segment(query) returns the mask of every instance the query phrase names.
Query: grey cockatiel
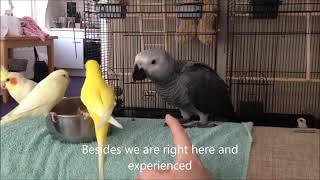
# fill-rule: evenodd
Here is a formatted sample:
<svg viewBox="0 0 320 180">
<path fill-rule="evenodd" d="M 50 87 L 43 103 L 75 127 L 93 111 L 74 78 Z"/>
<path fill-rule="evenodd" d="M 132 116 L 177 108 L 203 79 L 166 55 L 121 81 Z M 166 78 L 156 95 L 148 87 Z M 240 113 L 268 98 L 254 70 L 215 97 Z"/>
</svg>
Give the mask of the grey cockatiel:
<svg viewBox="0 0 320 180">
<path fill-rule="evenodd" d="M 200 121 L 186 124 L 183 124 L 187 127 L 197 125 L 204 126 L 208 125 L 208 116 L 212 115 L 215 117 L 232 117 L 234 112 L 229 93 L 228 88 L 224 81 L 218 76 L 216 72 L 206 65 L 189 61 L 177 61 L 170 56 L 167 52 L 161 49 L 151 49 L 143 51 L 136 55 L 135 60 L 135 65 L 133 75 L 133 80 L 141 80 L 148 78 L 155 83 L 157 91 L 162 98 L 169 103 L 179 108 L 179 109 L 184 120 L 190 120 L 191 116 L 194 115 L 199 116 Z"/>
</svg>

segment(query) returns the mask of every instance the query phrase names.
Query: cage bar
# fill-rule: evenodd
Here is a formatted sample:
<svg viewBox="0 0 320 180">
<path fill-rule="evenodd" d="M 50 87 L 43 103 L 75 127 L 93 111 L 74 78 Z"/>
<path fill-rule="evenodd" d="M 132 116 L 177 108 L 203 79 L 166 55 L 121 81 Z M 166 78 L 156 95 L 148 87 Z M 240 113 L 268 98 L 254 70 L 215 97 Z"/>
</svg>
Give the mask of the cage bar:
<svg viewBox="0 0 320 180">
<path fill-rule="evenodd" d="M 208 14 L 216 19 L 219 13 L 219 6 L 216 0 L 202 2 L 202 11 L 197 11 L 197 17 L 187 18 L 179 18 L 178 16 L 182 14 L 188 15 L 195 14 L 194 9 L 178 8 L 181 4 L 192 1 L 196 2 L 196 0 L 101 0 L 84 0 L 85 39 L 86 45 L 85 50 L 86 57 L 93 57 L 101 60 L 101 68 L 105 79 L 115 88 L 123 93 L 116 98 L 119 104 L 114 112 L 119 115 L 143 117 L 162 115 L 160 117 L 169 112 L 176 113 L 176 108 L 163 101 L 155 91 L 155 86 L 148 80 L 140 82 L 133 82 L 132 75 L 135 55 L 145 49 L 154 48 L 162 48 L 167 50 L 172 56 L 178 60 L 191 60 L 204 63 L 215 69 L 217 44 L 215 40 L 217 26 L 216 22 L 212 24 L 212 31 L 208 31 L 197 27 L 197 23 L 203 16 Z M 190 19 L 194 19 L 195 25 L 190 28 L 183 28 L 183 24 Z M 213 41 L 206 44 L 199 40 L 203 37 L 207 37 Z M 185 41 L 180 41 L 181 38 L 185 38 Z M 205 4 L 207 8 L 203 8 Z"/>
<path fill-rule="evenodd" d="M 277 16 L 270 19 L 257 19 L 253 18 L 254 11 L 249 0 L 229 0 L 228 5 L 228 39 L 227 80 L 230 84 L 234 104 L 237 110 L 241 110 L 241 103 L 255 101 L 263 105 L 263 113 L 276 117 L 285 114 L 289 117 L 296 115 L 309 114 L 315 116 L 320 114 L 320 56 L 319 52 L 320 36 L 320 1 L 316 0 L 283 0 L 279 6 Z M 254 100 L 250 99 L 254 95 Z"/>
</svg>

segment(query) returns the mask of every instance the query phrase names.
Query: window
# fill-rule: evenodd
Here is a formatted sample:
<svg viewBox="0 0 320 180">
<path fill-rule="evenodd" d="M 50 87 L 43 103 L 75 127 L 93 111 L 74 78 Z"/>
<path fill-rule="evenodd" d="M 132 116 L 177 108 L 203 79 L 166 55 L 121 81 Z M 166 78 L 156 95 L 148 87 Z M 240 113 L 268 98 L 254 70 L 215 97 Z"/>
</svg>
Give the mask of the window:
<svg viewBox="0 0 320 180">
<path fill-rule="evenodd" d="M 21 18 L 21 17 L 26 16 L 32 16 L 32 9 L 31 4 L 32 6 L 32 1 L 30 0 L 12 0 L 12 4 L 14 8 L 13 10 L 14 16 Z M 2 0 L 0 1 L 1 5 L 1 15 L 3 15 L 5 14 L 5 10 L 10 10 L 10 7 L 9 0 Z"/>
<path fill-rule="evenodd" d="M 48 2 L 48 0 L 12 0 L 12 4 L 14 8 L 13 11 L 14 16 L 20 18 L 24 16 L 29 16 L 33 18 L 38 24 L 41 28 L 45 28 L 45 15 Z M 9 0 L 0 0 L 0 14 L 3 15 L 5 14 L 5 10 L 10 10 L 10 5 Z"/>
</svg>

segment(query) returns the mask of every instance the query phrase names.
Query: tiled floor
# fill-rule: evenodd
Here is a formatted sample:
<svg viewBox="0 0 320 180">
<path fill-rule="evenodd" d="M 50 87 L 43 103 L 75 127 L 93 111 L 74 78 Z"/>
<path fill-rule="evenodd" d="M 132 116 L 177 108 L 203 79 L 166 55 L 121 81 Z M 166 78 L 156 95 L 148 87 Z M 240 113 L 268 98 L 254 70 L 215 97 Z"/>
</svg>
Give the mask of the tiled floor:
<svg viewBox="0 0 320 180">
<path fill-rule="evenodd" d="M 69 86 L 65 95 L 66 97 L 79 96 L 80 96 L 81 88 L 83 84 L 84 80 L 84 77 L 71 77 L 71 80 Z M 1 117 L 7 113 L 15 107 L 17 106 L 17 104 L 11 97 L 9 101 L 7 104 L 2 103 L 2 99 L 1 98 L 0 107 L 0 115 Z"/>
</svg>

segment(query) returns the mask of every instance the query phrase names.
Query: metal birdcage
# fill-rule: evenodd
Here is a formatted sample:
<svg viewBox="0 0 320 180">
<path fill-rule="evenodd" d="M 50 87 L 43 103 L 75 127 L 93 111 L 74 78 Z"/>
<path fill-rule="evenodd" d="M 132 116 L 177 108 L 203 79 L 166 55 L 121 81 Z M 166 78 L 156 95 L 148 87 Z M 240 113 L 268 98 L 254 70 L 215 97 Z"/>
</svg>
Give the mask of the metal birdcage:
<svg viewBox="0 0 320 180">
<path fill-rule="evenodd" d="M 149 116 L 156 117 L 162 115 L 167 112 L 174 112 L 175 107 L 170 106 L 159 97 L 155 90 L 154 84 L 147 80 L 140 82 L 133 82 L 132 75 L 135 55 L 145 49 L 158 48 L 162 48 L 168 51 L 172 56 L 178 60 L 191 60 L 204 63 L 215 69 L 216 65 L 216 53 L 217 49 L 216 42 L 217 17 L 219 13 L 219 7 L 216 1 L 210 0 L 132 0 L 84 0 L 85 40 L 85 59 L 95 59 L 101 62 L 101 66 L 104 77 L 118 92 L 118 103 L 115 113 L 121 114 L 125 113 L 126 116 Z"/>
<path fill-rule="evenodd" d="M 226 81 L 229 85 L 233 103 L 239 118 L 244 117 L 248 120 L 259 119 L 263 121 L 284 119 L 302 117 L 314 120 L 316 116 L 320 116 L 320 0 L 229 0 L 225 3 L 213 0 L 84 0 L 85 34 L 85 59 L 93 58 L 99 60 L 106 80 L 114 86 L 119 92 L 117 113 L 123 113 L 127 116 L 159 117 L 168 112 L 176 112 L 174 107 L 169 105 L 160 98 L 155 90 L 154 84 L 147 80 L 137 83 L 132 80 L 132 74 L 135 55 L 145 49 L 156 48 L 162 48 L 166 50 L 177 60 L 191 60 L 206 64 L 217 70 L 217 54 L 227 49 L 227 59 L 219 59 L 220 62 L 226 61 L 226 69 L 218 69 L 226 73 Z M 226 48 L 218 48 L 225 43 L 218 44 L 216 40 L 220 26 L 219 21 L 220 17 L 226 16 L 226 26 L 227 36 L 220 38 L 227 43 Z"/>
<path fill-rule="evenodd" d="M 227 79 L 231 89 L 233 102 L 237 110 L 245 114 L 255 113 L 256 114 L 262 113 L 266 115 L 271 114 L 279 116 L 273 116 L 274 121 L 278 117 L 288 116 L 288 117 L 305 115 L 308 116 L 320 116 L 320 0 L 314 0 L 230 0 L 228 4 L 228 37 L 229 35 L 227 70 Z"/>
</svg>

